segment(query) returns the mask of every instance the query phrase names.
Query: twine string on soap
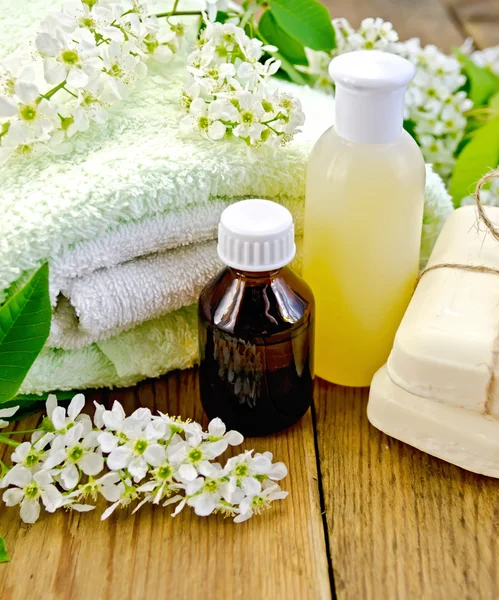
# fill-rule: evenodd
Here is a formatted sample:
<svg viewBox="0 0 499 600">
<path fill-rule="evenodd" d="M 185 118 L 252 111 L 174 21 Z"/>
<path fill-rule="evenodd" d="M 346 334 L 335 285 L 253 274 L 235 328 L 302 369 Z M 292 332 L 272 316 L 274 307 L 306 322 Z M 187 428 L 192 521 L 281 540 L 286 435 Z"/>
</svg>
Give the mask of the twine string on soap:
<svg viewBox="0 0 499 600">
<path fill-rule="evenodd" d="M 499 168 L 491 171 L 482 177 L 478 183 L 475 191 L 474 198 L 479 218 L 484 224 L 495 240 L 499 242 L 499 231 L 491 220 L 487 216 L 480 198 L 480 192 L 485 184 L 495 179 L 499 179 Z M 499 363 L 499 331 L 494 340 L 492 351 L 492 363 L 490 369 L 490 375 L 486 391 L 486 396 L 483 408 L 483 413 L 490 415 L 495 392 L 496 382 L 497 384 L 495 373 Z M 471 265 L 455 263 L 438 263 L 422 270 L 416 280 L 415 287 L 418 285 L 422 277 L 427 273 L 438 269 L 445 268 L 476 272 L 494 274 L 499 274 L 499 269 L 494 268 L 481 265 Z"/>
</svg>

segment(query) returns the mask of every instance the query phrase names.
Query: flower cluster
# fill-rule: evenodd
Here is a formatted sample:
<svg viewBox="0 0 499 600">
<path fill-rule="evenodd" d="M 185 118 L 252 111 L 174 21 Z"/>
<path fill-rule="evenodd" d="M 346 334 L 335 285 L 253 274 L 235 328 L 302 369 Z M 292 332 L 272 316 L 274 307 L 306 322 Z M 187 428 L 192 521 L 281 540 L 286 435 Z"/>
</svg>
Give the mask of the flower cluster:
<svg viewBox="0 0 499 600">
<path fill-rule="evenodd" d="M 499 76 L 499 46 L 495 46 L 483 50 L 479 50 L 472 52 L 471 57 L 474 62 L 478 65 L 482 67 L 487 67 L 494 73 Z"/>
<path fill-rule="evenodd" d="M 483 205 L 492 206 L 499 206 L 499 179 L 495 179 L 490 182 L 489 186 L 482 189 L 480 193 L 480 201 Z M 462 201 L 461 205 L 475 205 L 475 198 L 472 196 L 466 196 Z"/>
<path fill-rule="evenodd" d="M 304 115 L 299 101 L 288 94 L 270 90 L 269 79 L 280 68 L 280 62 L 270 58 L 263 63 L 259 61 L 265 53 L 275 51 L 275 47 L 263 46 L 261 41 L 248 37 L 243 29 L 232 23 L 213 23 L 208 21 L 200 34 L 197 49 L 188 56 L 187 69 L 190 75 L 183 94 L 182 105 L 186 115 L 181 122 L 181 127 L 188 131 L 196 131 L 213 141 L 233 137 L 244 141 L 249 147 L 267 146 L 276 147 L 290 141 L 304 121 Z"/>
<path fill-rule="evenodd" d="M 69 140 L 76 132 L 88 130 L 91 120 L 101 124 L 107 119 L 106 109 L 126 96 L 130 87 L 147 73 L 146 61 L 152 57 L 164 62 L 169 61 L 177 49 L 183 32 L 183 25 L 160 21 L 154 16 L 148 16 L 145 3 L 139 0 L 78 0 L 64 4 L 61 11 L 50 14 L 43 20 L 33 48 L 24 55 L 16 55 L 3 62 L 0 74 L 0 162 L 15 153 L 28 155 L 41 149 L 62 154 L 72 148 Z"/>
<path fill-rule="evenodd" d="M 459 91 L 467 79 L 461 72 L 461 65 L 457 59 L 444 54 L 431 44 L 422 49 L 419 39 L 412 39 L 404 43 L 397 44 L 396 49 L 398 53 L 412 62 L 416 67 L 416 76 L 408 89 L 406 105 L 406 118 L 414 124 L 414 130 L 426 161 L 432 163 L 436 171 L 445 178 L 451 175 L 454 166 L 456 149 L 464 134 L 467 122 L 465 115 L 473 106 L 465 91 Z"/>
<path fill-rule="evenodd" d="M 25 523 L 33 523 L 38 519 L 42 504 L 48 513 L 63 507 L 83 512 L 96 508 L 87 501 L 96 501 L 100 495 L 111 504 L 100 517 L 104 520 L 118 508 L 137 502 L 133 513 L 147 503 L 167 505 L 177 504 L 173 516 L 177 515 L 186 505 L 192 507 L 197 515 L 204 516 L 217 512 L 234 517 L 234 522 L 242 522 L 269 506 L 272 501 L 285 498 L 287 494 L 276 482 L 288 475 L 284 463 L 274 463 L 271 452 L 261 454 L 248 451 L 229 459 L 223 467 L 215 460 L 231 446 L 239 445 L 244 439 L 237 431 L 228 431 L 220 419 L 211 420 L 205 432 L 198 423 L 185 421 L 164 414 L 152 415 L 148 408 L 140 408 L 127 417 L 121 405 L 115 401 L 110 411 L 97 403 L 93 422 L 89 416 L 81 413 L 85 400 L 83 394 L 77 394 L 66 409 L 58 405 L 55 396 L 48 396 L 47 415 L 39 429 L 33 432 L 31 440 L 18 444 L 10 440 L 16 447 L 11 456 L 14 466 L 7 470 L 0 481 L 0 487 L 7 488 L 2 497 L 7 506 L 20 505 L 20 516 Z M 11 417 L 17 408 L 0 411 L 0 417 Z M 0 427 L 7 423 L 0 420 Z"/>
<path fill-rule="evenodd" d="M 317 86 L 328 91 L 333 91 L 333 83 L 329 77 L 327 69 L 332 56 L 359 49 L 376 49 L 398 54 L 410 60 L 416 67 L 416 77 L 409 87 L 406 102 L 406 117 L 420 145 L 426 160 L 432 163 L 436 171 L 445 178 L 451 174 L 455 161 L 454 154 L 463 136 L 467 121 L 464 114 L 473 106 L 465 92 L 459 91 L 465 81 L 459 61 L 442 53 L 434 46 L 421 47 L 419 39 L 414 38 L 405 42 L 399 42 L 397 33 L 393 29 L 392 24 L 379 18 L 362 20 L 359 30 L 353 29 L 346 19 L 334 19 L 333 23 L 336 33 L 338 46 L 331 55 L 307 50 L 309 67 L 304 70 L 315 77 Z"/>
</svg>

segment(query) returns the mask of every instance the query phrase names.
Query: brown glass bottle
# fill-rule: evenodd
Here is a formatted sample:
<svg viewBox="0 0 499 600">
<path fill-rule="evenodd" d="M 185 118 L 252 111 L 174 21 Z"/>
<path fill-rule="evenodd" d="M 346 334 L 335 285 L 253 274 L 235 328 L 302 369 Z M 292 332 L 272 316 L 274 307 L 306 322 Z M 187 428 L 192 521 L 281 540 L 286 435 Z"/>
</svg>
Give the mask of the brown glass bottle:
<svg viewBox="0 0 499 600">
<path fill-rule="evenodd" d="M 204 409 L 210 418 L 220 417 L 230 429 L 235 429 L 248 436 L 263 436 L 280 431 L 296 423 L 305 413 L 311 404 L 313 395 L 314 301 L 312 293 L 307 284 L 287 268 L 258 273 L 243 271 L 228 267 L 201 292 L 199 307 L 200 379 L 201 398 Z"/>
</svg>

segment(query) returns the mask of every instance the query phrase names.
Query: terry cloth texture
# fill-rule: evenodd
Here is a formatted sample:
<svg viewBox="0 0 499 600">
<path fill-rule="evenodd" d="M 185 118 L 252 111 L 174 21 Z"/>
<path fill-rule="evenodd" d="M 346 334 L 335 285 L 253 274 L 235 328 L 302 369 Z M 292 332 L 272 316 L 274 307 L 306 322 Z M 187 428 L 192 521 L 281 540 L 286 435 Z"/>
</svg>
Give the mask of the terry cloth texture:
<svg viewBox="0 0 499 600">
<path fill-rule="evenodd" d="M 2 189 L 0 199 L 0 291 L 29 269 L 49 260 L 54 317 L 49 345 L 36 361 L 23 385 L 23 393 L 41 393 L 51 390 L 130 385 L 145 378 L 193 365 L 197 359 L 195 306 L 191 306 L 200 289 L 219 267 L 214 248 L 218 218 L 225 205 L 246 197 L 262 197 L 281 202 L 291 209 L 299 233 L 302 229 L 306 166 L 310 148 L 319 135 L 332 124 L 334 100 L 316 91 L 278 82 L 301 99 L 307 119 L 305 130 L 290 146 L 279 149 L 273 157 L 251 162 L 247 157 L 245 145 L 236 141 L 219 143 L 181 135 L 177 126 L 181 116 L 179 101 L 185 75 L 185 55 L 189 49 L 189 42 L 170 65 L 150 65 L 150 73 L 123 104 L 111 110 L 108 122 L 74 138 L 74 151 L 67 156 L 41 155 L 26 160 L 14 159 L 2 167 Z M 0 32 L 0 58 L 34 38 L 40 20 L 51 9 L 59 7 L 62 0 L 29 0 L 13 4 L 8 0 L 0 0 L 5 25 Z M 441 179 L 428 168 L 423 246 L 425 257 L 452 205 Z M 158 11 L 169 3 L 155 4 Z M 187 36 L 192 40 L 195 23 Z"/>
</svg>

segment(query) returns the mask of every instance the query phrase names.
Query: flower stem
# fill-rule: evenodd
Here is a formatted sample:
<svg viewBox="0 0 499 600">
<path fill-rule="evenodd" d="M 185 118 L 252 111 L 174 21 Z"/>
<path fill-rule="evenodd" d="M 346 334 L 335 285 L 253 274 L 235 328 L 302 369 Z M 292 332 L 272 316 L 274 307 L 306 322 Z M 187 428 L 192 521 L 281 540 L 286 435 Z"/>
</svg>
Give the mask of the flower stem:
<svg viewBox="0 0 499 600">
<path fill-rule="evenodd" d="M 16 447 L 20 445 L 20 442 L 18 442 L 14 440 L 12 440 L 5 436 L 1 434 L 0 435 L 0 443 L 3 443 L 11 446 Z"/>
<path fill-rule="evenodd" d="M 27 430 L 21 431 L 17 430 L 13 431 L 3 432 L 2 436 L 9 435 L 24 434 L 29 433 L 33 433 L 36 431 L 38 431 L 38 429 L 35 429 L 31 430 Z"/>
<path fill-rule="evenodd" d="M 39 98 L 37 99 L 37 103 L 38 103 L 43 99 L 49 100 L 52 96 L 60 90 L 64 88 L 67 82 L 66 78 L 65 80 L 50 90 L 45 94 L 41 94 Z"/>
<path fill-rule="evenodd" d="M 158 18 L 177 16 L 202 16 L 202 12 L 200 11 L 172 11 L 170 12 L 158 13 L 154 15 Z"/>
</svg>

